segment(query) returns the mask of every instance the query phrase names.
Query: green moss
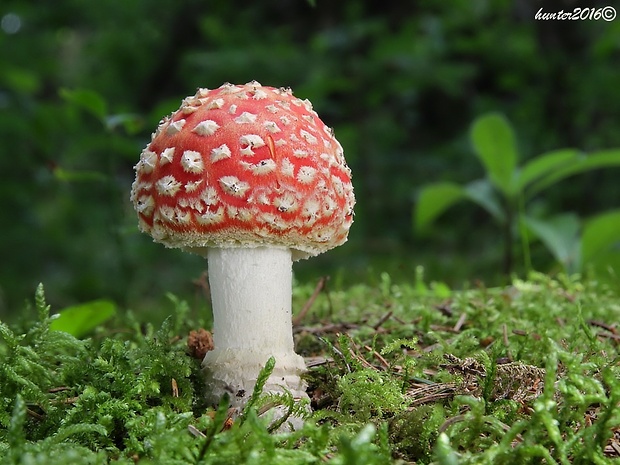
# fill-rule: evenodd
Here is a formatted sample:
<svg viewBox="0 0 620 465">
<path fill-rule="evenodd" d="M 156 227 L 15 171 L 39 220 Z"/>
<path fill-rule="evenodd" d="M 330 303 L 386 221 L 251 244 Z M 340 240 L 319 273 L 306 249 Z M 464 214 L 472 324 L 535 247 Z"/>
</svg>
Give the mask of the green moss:
<svg viewBox="0 0 620 465">
<path fill-rule="evenodd" d="M 307 375 L 314 411 L 301 430 L 285 433 L 258 412 L 279 403 L 296 416 L 304 416 L 305 407 L 294 403 L 289 396 L 263 396 L 258 388 L 241 416 L 230 423 L 225 404 L 214 410 L 203 403 L 200 362 L 187 355 L 186 334 L 200 324 L 191 321 L 187 304 L 169 295 L 173 314 L 157 329 L 128 313 L 97 329 L 91 338 L 82 340 L 50 328 L 51 317 L 40 286 L 30 313 L 37 316 L 20 327 L 0 324 L 0 462 L 8 464 L 127 464 L 138 463 L 195 464 L 263 463 L 286 464 L 380 464 L 402 461 L 421 463 L 608 463 L 615 455 L 611 444 L 620 429 L 620 378 L 615 323 L 620 315 L 620 297 L 594 280 L 532 274 L 527 281 L 517 280 L 505 288 L 452 291 L 442 286 L 440 295 L 427 286 L 395 284 L 384 274 L 376 285 L 320 292 L 299 325 L 298 338 L 320 359 Z M 295 289 L 295 307 L 300 309 L 313 292 L 310 286 Z M 262 377 L 269 376 L 270 364 L 266 365 Z"/>
</svg>

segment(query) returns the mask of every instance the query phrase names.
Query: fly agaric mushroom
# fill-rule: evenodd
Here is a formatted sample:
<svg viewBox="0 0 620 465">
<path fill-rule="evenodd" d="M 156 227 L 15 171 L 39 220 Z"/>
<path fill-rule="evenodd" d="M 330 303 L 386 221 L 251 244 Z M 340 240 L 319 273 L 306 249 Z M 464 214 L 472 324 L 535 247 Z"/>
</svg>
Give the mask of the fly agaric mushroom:
<svg viewBox="0 0 620 465">
<path fill-rule="evenodd" d="M 252 392 L 259 372 L 272 355 L 277 362 L 264 388 L 269 392 L 290 391 L 294 398 L 308 398 L 300 375 L 305 369 L 304 359 L 294 352 L 291 312 L 292 262 L 316 255 L 344 243 L 353 220 L 354 194 L 343 150 L 330 128 L 321 121 L 309 101 L 295 98 L 290 89 L 265 87 L 255 81 L 244 85 L 225 84 L 215 90 L 199 89 L 195 95 L 184 99 L 180 109 L 162 121 L 141 155 L 130 197 L 139 216 L 139 228 L 167 247 L 179 248 L 207 257 L 214 321 L 213 333 L 214 349 L 205 356 L 203 366 L 207 370 L 208 396 L 216 403 L 225 391 L 230 393 L 233 406 L 241 407 Z"/>
</svg>

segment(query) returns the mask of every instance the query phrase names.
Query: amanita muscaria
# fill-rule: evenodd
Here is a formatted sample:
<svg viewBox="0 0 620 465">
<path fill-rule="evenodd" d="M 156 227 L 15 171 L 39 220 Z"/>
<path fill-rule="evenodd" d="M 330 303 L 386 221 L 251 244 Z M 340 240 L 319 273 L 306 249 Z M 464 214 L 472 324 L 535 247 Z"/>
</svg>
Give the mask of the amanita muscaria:
<svg viewBox="0 0 620 465">
<path fill-rule="evenodd" d="M 255 81 L 244 85 L 225 84 L 214 90 L 199 89 L 195 95 L 184 99 L 180 109 L 162 121 L 141 155 L 131 193 L 131 199 L 138 214 L 140 229 L 168 247 L 179 248 L 207 257 L 214 321 L 213 333 L 214 349 L 207 354 L 202 364 L 208 373 L 208 395 L 214 403 L 226 392 L 230 393 L 233 405 L 241 406 L 252 392 L 259 372 L 272 355 L 276 361 L 275 368 L 265 387 L 266 391 L 277 392 L 287 389 L 297 398 L 307 397 L 300 375 L 305 369 L 304 359 L 294 352 L 291 315 L 292 262 L 319 254 L 345 242 L 353 219 L 354 196 L 348 167 L 343 156 L 343 150 L 330 128 L 321 121 L 309 101 L 294 97 L 290 89 L 265 87 Z"/>
</svg>

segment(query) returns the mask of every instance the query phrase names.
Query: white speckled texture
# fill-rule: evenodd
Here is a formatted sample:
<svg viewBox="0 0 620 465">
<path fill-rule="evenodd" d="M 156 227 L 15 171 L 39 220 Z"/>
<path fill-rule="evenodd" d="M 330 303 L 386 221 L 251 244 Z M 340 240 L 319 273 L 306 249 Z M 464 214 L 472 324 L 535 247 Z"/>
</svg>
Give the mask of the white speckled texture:
<svg viewBox="0 0 620 465">
<path fill-rule="evenodd" d="M 225 391 L 229 393 L 234 406 L 241 406 L 252 392 L 259 373 L 272 355 L 276 361 L 276 366 L 265 387 L 266 392 L 277 392 L 290 391 L 296 399 L 306 398 L 305 385 L 299 376 L 306 370 L 303 358 L 294 352 L 291 305 L 292 267 L 291 253 L 289 249 L 260 247 L 252 249 L 211 249 L 208 254 L 209 278 L 212 300 L 214 322 L 213 337 L 215 349 L 206 355 L 202 365 L 208 373 L 207 394 L 213 402 L 217 402 Z"/>
</svg>

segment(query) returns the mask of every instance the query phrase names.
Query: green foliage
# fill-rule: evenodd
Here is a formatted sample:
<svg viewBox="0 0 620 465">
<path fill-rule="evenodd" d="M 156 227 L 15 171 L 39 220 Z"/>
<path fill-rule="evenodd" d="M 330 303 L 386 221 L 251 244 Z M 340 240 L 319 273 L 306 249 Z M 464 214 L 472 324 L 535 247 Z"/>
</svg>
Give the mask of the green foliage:
<svg viewBox="0 0 620 465">
<path fill-rule="evenodd" d="M 534 463 L 542 457 L 561 463 L 563 456 L 579 457 L 580 463 L 608 463 L 611 435 L 619 428 L 615 405 L 615 391 L 620 388 L 615 367 L 619 355 L 611 333 L 597 329 L 597 324 L 612 320 L 620 309 L 616 292 L 596 281 L 582 281 L 576 276 L 559 276 L 555 279 L 539 273 L 531 273 L 527 280 L 515 280 L 506 288 L 451 291 L 447 298 L 435 296 L 417 282 L 411 285 L 390 283 L 389 276 L 382 276 L 377 287 L 358 286 L 317 299 L 316 322 L 326 317 L 329 306 L 346 309 L 335 319 L 363 323 L 347 331 L 352 335 L 332 338 L 327 345 L 332 363 L 313 370 L 312 377 L 320 392 L 328 392 L 333 397 L 327 409 L 316 411 L 315 417 L 345 427 L 365 421 L 387 425 L 393 455 L 406 461 L 420 463 Z M 444 353 L 462 358 L 456 368 L 446 361 Z M 558 447 L 558 433 L 564 442 Z M 372 386 L 362 386 L 372 378 Z M 407 368 L 405 360 L 413 361 Z"/>
<path fill-rule="evenodd" d="M 63 332 L 50 330 L 49 307 L 46 303 L 42 285 L 38 286 L 35 297 L 35 304 L 38 317 L 24 334 L 17 334 L 8 326 L 0 320 L 0 336 L 3 343 L 0 347 L 0 358 L 4 361 L 0 366 L 0 426 L 6 427 L 10 422 L 11 408 L 18 394 L 28 402 L 36 403 L 43 409 L 54 409 L 48 398 L 49 389 L 63 385 L 78 365 L 86 358 L 87 348 L 84 343 Z"/>
<path fill-rule="evenodd" d="M 185 349 L 185 341 L 179 334 L 188 329 L 180 321 L 187 322 L 188 304 L 170 295 L 175 313 L 156 330 L 149 324 L 139 324 L 130 313 L 121 320 L 124 327 L 99 341 L 91 339 L 80 340 L 64 331 L 50 329 L 55 320 L 46 302 L 43 287 L 39 285 L 35 297 L 36 320 L 28 324 L 26 333 L 20 335 L 4 323 L 0 323 L 0 351 L 4 362 L 0 367 L 0 460 L 8 465 L 22 463 L 47 464 L 130 464 L 139 458 L 141 463 L 194 464 L 245 463 L 312 464 L 329 457 L 329 463 L 353 464 L 378 464 L 390 459 L 390 449 L 386 426 L 354 426 L 331 429 L 309 418 L 300 430 L 289 433 L 276 433 L 290 416 L 308 417 L 308 405 L 294 402 L 290 395 L 262 395 L 262 387 L 274 368 L 274 359 L 270 360 L 261 372 L 255 390 L 241 415 L 230 425 L 226 398 L 214 412 L 206 407 L 202 398 L 203 380 L 200 374 L 199 362 L 190 358 Z M 274 424 L 263 411 L 276 406 L 285 406 L 284 414 Z M 100 338 L 102 327 L 96 333 Z"/>
<path fill-rule="evenodd" d="M 550 342 L 547 354 L 545 388 L 543 394 L 534 401 L 532 415 L 507 424 L 498 421 L 496 417 L 484 414 L 484 404 L 473 398 L 459 399 L 470 408 L 449 426 L 437 445 L 437 455 L 466 464 L 494 464 L 531 463 L 542 458 L 549 463 L 609 463 L 603 452 L 614 431 L 620 426 L 620 418 L 616 408 L 620 393 L 615 371 L 606 366 L 599 377 L 593 363 L 583 363 L 583 356 L 568 352 Z M 564 371 L 560 375 L 559 366 Z"/>
<path fill-rule="evenodd" d="M 185 352 L 189 304 L 170 295 L 174 313 L 157 329 L 128 314 L 114 321 L 115 331 L 98 328 L 93 339 L 80 340 L 63 331 L 50 330 L 52 319 L 41 285 L 36 291 L 31 319 L 23 333 L 0 322 L 0 461 L 9 464 L 98 464 L 165 463 L 183 465 L 240 463 L 307 464 L 323 463 L 368 465 L 405 462 L 484 464 L 535 463 L 609 463 L 620 426 L 620 373 L 617 366 L 619 354 L 612 322 L 620 310 L 619 293 L 595 280 L 531 273 L 528 280 L 515 279 L 509 287 L 433 292 L 433 287 L 421 282 L 423 271 L 419 270 L 411 284 L 396 284 L 387 273 L 380 274 L 376 286 L 363 285 L 318 294 L 303 327 L 321 338 L 325 360 L 307 373 L 315 411 L 285 395 L 263 395 L 262 386 L 273 370 L 273 359 L 263 368 L 249 403 L 237 417 L 230 419 L 227 398 L 215 409 L 204 405 L 199 362 Z M 306 419 L 295 432 L 282 427 L 291 415 Z M 304 301 L 311 289 L 296 289 L 296 304 Z M 277 407 L 285 414 L 275 421 L 266 412 Z M 342 325 L 348 333 L 334 334 L 333 325 Z"/>
<path fill-rule="evenodd" d="M 556 215 L 547 219 L 542 219 L 530 217 L 522 219 L 529 229 L 545 246 L 560 263 L 568 270 L 576 270 L 581 269 L 581 250 L 582 246 L 580 236 L 581 222 L 577 215 L 570 213 L 565 213 Z"/>
<path fill-rule="evenodd" d="M 99 464 L 105 463 L 105 455 L 97 453 L 86 448 L 71 444 L 68 439 L 89 434 L 106 435 L 106 430 L 100 425 L 84 423 L 61 426 L 54 434 L 35 444 L 27 442 L 25 432 L 26 428 L 27 406 L 19 393 L 15 399 L 15 404 L 6 437 L 6 443 L 0 444 L 4 450 L 0 449 L 0 453 L 5 452 L 6 454 L 4 463 L 11 464 L 31 463 L 36 464 L 55 464 L 70 463 Z"/>
<path fill-rule="evenodd" d="M 107 104 L 103 97 L 93 90 L 87 89 L 68 89 L 64 88 L 60 90 L 60 96 L 70 103 L 85 110 L 92 115 L 103 121 L 108 113 Z"/>
<path fill-rule="evenodd" d="M 3 227 L 0 245 L 0 313 L 5 319 L 40 280 L 48 283 L 48 298 L 59 308 L 104 297 L 146 314 L 161 306 L 160 286 L 186 298 L 195 290 L 191 283 L 204 270 L 204 263 L 195 257 L 156 246 L 140 232 L 128 198 L 134 166 L 157 123 L 198 86 L 213 88 L 224 82 L 246 82 L 254 78 L 266 85 L 291 86 L 301 99 L 310 98 L 320 116 L 336 133 L 351 167 L 358 201 L 355 222 L 347 245 L 296 267 L 300 279 L 345 268 L 341 278 L 352 284 L 371 267 L 394 272 L 424 263 L 430 276 L 458 286 L 473 275 L 497 281 L 495 230 L 484 221 L 476 221 L 480 234 L 462 234 L 471 224 L 470 212 L 452 210 L 450 223 L 428 238 L 411 241 L 411 190 L 433 179 L 451 180 L 456 184 L 479 177 L 481 165 L 462 155 L 470 121 L 490 110 L 504 112 L 519 130 L 521 154 L 558 147 L 580 147 L 590 153 L 602 147 L 619 147 L 620 89 L 615 68 L 619 22 L 581 21 L 568 28 L 533 20 L 534 10 L 506 0 L 441 2 L 431 1 L 382 3 L 366 1 L 334 2 L 324 1 L 256 2 L 239 9 L 234 3 L 162 0 L 135 2 L 121 8 L 113 1 L 98 2 L 9 0 L 1 18 L 19 25 L 12 31 L 0 28 L 0 154 L 0 223 Z M 545 192 L 545 209 L 562 212 L 568 204 L 584 218 L 617 206 L 620 190 L 615 173 L 599 170 Z M 492 183 L 469 192 L 483 202 Z"/>
<path fill-rule="evenodd" d="M 581 253 L 582 263 L 590 263 L 607 264 L 615 270 L 620 269 L 620 251 L 613 247 L 620 236 L 620 209 L 616 209 L 596 216 L 586 221 L 582 229 Z"/>
<path fill-rule="evenodd" d="M 471 137 L 475 152 L 484 166 L 489 178 L 496 188 L 503 192 L 506 197 L 512 197 L 514 193 L 514 177 L 518 159 L 515 137 L 511 126 L 503 115 L 493 113 L 482 116 L 474 121 L 471 130 Z"/>
<path fill-rule="evenodd" d="M 264 386 L 272 372 L 275 366 L 275 357 L 270 357 L 266 364 L 260 372 L 257 378 L 257 381 L 254 387 L 252 394 L 248 400 L 247 404 L 244 408 L 243 416 L 247 416 L 250 410 L 254 408 L 260 397 L 262 393 Z"/>
<path fill-rule="evenodd" d="M 106 300 L 97 300 L 73 306 L 63 309 L 60 313 L 56 315 L 50 325 L 50 329 L 66 332 L 78 338 L 86 335 L 111 318 L 116 314 L 116 306 L 112 301 Z"/>
<path fill-rule="evenodd" d="M 37 291 L 35 302 L 39 317 L 26 334 L 16 335 L 4 323 L 0 323 L 4 343 L 1 347 L 5 361 L 0 368 L 1 392 L 0 426 L 9 426 L 6 439 L 16 464 L 20 455 L 27 456 L 32 450 L 51 459 L 68 437 L 79 447 L 72 452 L 68 451 L 69 456 L 81 447 L 94 451 L 105 450 L 118 453 L 152 434 L 162 434 L 162 427 L 156 422 L 146 424 L 138 413 L 158 409 L 172 422 L 189 421 L 194 403 L 194 384 L 199 381 L 194 363 L 185 353 L 184 346 L 171 344 L 172 318 L 167 319 L 158 331 L 136 332 L 131 340 L 106 337 L 99 346 L 90 341 L 80 341 L 64 331 L 51 330 L 55 319 L 50 316 L 41 285 Z M 35 419 L 24 420 L 25 404 Z"/>
<path fill-rule="evenodd" d="M 444 407 L 438 403 L 434 405 L 423 405 L 413 409 L 405 410 L 393 418 L 389 420 L 390 433 L 395 455 L 406 458 L 415 457 L 423 463 L 427 463 L 440 454 L 432 452 L 440 441 L 438 434 L 439 429 L 446 422 L 446 413 Z"/>
<path fill-rule="evenodd" d="M 344 411 L 353 411 L 358 421 L 367 422 L 374 418 L 382 418 L 402 409 L 405 401 L 401 386 L 398 380 L 374 370 L 361 370 L 343 375 L 338 382 L 338 387 L 341 393 L 338 406 Z"/>
<path fill-rule="evenodd" d="M 512 127 L 503 115 L 492 113 L 477 118 L 472 124 L 471 137 L 474 150 L 486 170 L 486 178 L 472 182 L 464 186 L 443 182 L 427 185 L 421 189 L 415 209 L 415 229 L 423 231 L 445 211 L 461 200 L 467 199 L 484 208 L 501 226 L 505 234 L 504 272 L 511 273 L 513 265 L 513 243 L 520 232 L 523 237 L 526 266 L 530 267 L 528 237 L 533 236 L 539 239 L 567 272 L 581 271 L 583 264 L 598 263 L 609 264 L 600 254 L 601 250 L 610 251 L 620 240 L 618 216 L 616 211 L 606 212 L 589 220 L 591 231 L 582 230 L 582 221 L 574 212 L 543 218 L 535 216 L 527 210 L 527 204 L 539 196 L 543 190 L 568 177 L 596 169 L 620 166 L 620 150 L 606 150 L 584 155 L 573 149 L 565 149 L 543 154 L 529 161 L 523 167 L 518 167 L 518 152 Z M 605 239 L 599 242 L 599 235 Z M 593 248 L 599 252 L 598 258 Z"/>
<path fill-rule="evenodd" d="M 351 439 L 345 436 L 341 436 L 340 443 L 341 456 L 332 461 L 335 464 L 349 465 L 364 464 L 385 464 L 390 458 L 391 454 L 387 445 L 387 431 L 384 427 L 379 430 L 380 437 L 378 443 L 374 441 L 377 431 L 374 425 L 368 424 L 359 431 L 356 436 Z"/>
</svg>

